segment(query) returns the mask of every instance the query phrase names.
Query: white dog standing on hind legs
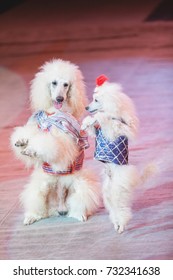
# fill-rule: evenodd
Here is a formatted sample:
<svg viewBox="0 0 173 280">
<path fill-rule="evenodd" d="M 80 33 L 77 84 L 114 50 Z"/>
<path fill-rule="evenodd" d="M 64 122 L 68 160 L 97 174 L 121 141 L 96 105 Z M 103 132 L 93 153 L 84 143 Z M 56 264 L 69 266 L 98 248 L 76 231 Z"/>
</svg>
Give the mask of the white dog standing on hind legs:
<svg viewBox="0 0 173 280">
<path fill-rule="evenodd" d="M 93 101 L 85 109 L 94 116 L 87 116 L 83 121 L 81 129 L 88 131 L 89 134 L 96 137 L 96 144 L 94 158 L 104 163 L 105 171 L 104 170 L 103 195 L 103 201 L 110 215 L 110 219 L 114 225 L 116 231 L 122 233 L 131 217 L 131 207 L 133 191 L 135 187 L 147 179 L 154 171 L 154 167 L 152 164 L 148 164 L 143 171 L 143 175 L 139 175 L 139 172 L 135 166 L 128 164 L 128 140 L 134 139 L 136 135 L 138 127 L 138 120 L 132 100 L 125 94 L 124 94 L 120 85 L 115 83 L 108 82 L 108 78 L 102 74 L 96 80 L 96 87 L 93 96 Z"/>
<path fill-rule="evenodd" d="M 28 166 L 34 166 L 34 170 L 27 185 L 21 195 L 21 202 L 25 210 L 24 224 L 28 225 L 43 218 L 53 215 L 67 215 L 82 221 L 86 221 L 89 215 L 93 214 L 99 206 L 100 200 L 100 194 L 99 187 L 92 173 L 88 170 L 83 169 L 84 150 L 88 147 L 88 144 L 86 135 L 81 135 L 79 120 L 85 109 L 86 103 L 86 98 L 82 73 L 76 65 L 60 59 L 55 59 L 49 62 L 46 62 L 35 76 L 31 84 L 31 92 L 30 97 L 33 114 L 25 125 L 15 129 L 11 137 L 11 142 L 12 148 L 17 157 L 21 160 Z"/>
</svg>

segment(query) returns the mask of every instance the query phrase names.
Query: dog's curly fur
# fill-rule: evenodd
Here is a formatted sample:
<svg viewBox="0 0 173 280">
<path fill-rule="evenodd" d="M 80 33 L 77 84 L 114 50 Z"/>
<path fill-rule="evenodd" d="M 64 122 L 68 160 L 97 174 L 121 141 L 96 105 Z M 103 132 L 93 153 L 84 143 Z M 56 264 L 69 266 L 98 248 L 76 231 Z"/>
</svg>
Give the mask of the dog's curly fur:
<svg viewBox="0 0 173 280">
<path fill-rule="evenodd" d="M 50 163 L 55 171 L 60 169 L 65 170 L 78 154 L 78 146 L 70 135 L 61 131 L 54 127 L 52 127 L 50 132 L 45 132 L 39 129 L 35 121 L 31 118 L 24 126 L 15 128 L 11 138 L 11 142 L 12 148 L 18 158 L 22 160 L 27 166 L 35 166 L 29 182 L 21 195 L 21 201 L 25 210 L 24 224 L 27 225 L 51 215 L 62 215 L 66 214 L 81 221 L 85 221 L 89 215 L 93 214 L 99 205 L 100 201 L 100 194 L 99 187 L 92 173 L 88 170 L 82 169 L 71 174 L 67 175 L 50 175 L 44 172 L 42 168 L 42 162 Z M 50 113 L 60 110 L 69 113 L 76 118 L 79 119 L 83 113 L 86 103 L 85 87 L 82 74 L 78 67 L 74 64 L 60 59 L 55 59 L 44 64 L 36 75 L 31 84 L 31 91 L 30 95 L 32 112 L 34 113 L 40 110 Z"/>
<path fill-rule="evenodd" d="M 113 141 L 118 137 L 123 135 L 132 140 L 135 138 L 138 130 L 138 120 L 132 100 L 123 92 L 122 87 L 118 84 L 106 81 L 100 86 L 98 86 L 94 89 L 93 100 L 86 108 L 94 116 L 87 116 L 83 121 L 81 128 L 88 131 L 91 136 L 96 136 L 96 127 L 100 127 L 105 138 L 110 139 L 108 140 Z M 108 162 L 103 164 L 105 168 L 103 186 L 103 198 L 105 206 L 109 212 L 110 218 L 115 228 L 119 233 L 123 232 L 126 225 L 131 217 L 131 208 L 132 194 L 134 189 L 140 182 L 145 181 L 146 178 L 154 172 L 153 165 L 149 163 L 143 171 L 143 175 L 139 175 L 139 171 L 137 170 L 136 166 L 128 164 L 126 165 L 120 165 Z"/>
<path fill-rule="evenodd" d="M 64 98 L 63 105 L 61 109 L 62 111 L 71 113 L 75 118 L 79 119 L 82 115 L 84 111 L 87 100 L 85 92 L 85 87 L 82 72 L 80 71 L 78 66 L 70 62 L 59 59 L 54 59 L 53 61 L 47 62 L 41 67 L 39 72 L 36 75 L 31 84 L 31 106 L 33 111 L 43 110 L 49 112 L 52 108 L 52 101 L 56 99 L 57 96 L 61 96 Z M 66 83 L 68 87 L 64 88 L 64 83 Z M 53 96 L 50 99 L 50 93 Z M 53 83 L 57 83 L 57 85 L 53 85 Z"/>
</svg>

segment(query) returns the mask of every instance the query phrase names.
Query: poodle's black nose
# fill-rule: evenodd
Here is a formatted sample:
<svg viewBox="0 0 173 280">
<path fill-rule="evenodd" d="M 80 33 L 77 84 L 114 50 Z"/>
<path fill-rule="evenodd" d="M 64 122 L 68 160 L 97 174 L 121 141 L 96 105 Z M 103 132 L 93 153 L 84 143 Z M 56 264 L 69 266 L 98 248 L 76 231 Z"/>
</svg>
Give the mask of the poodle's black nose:
<svg viewBox="0 0 173 280">
<path fill-rule="evenodd" d="M 88 106 L 84 108 L 87 110 L 89 110 L 89 106 Z"/>
<path fill-rule="evenodd" d="M 57 96 L 56 99 L 57 102 L 63 102 L 64 98 L 63 96 Z"/>
<path fill-rule="evenodd" d="M 67 215 L 68 211 L 58 211 L 59 215 L 63 216 Z"/>
</svg>

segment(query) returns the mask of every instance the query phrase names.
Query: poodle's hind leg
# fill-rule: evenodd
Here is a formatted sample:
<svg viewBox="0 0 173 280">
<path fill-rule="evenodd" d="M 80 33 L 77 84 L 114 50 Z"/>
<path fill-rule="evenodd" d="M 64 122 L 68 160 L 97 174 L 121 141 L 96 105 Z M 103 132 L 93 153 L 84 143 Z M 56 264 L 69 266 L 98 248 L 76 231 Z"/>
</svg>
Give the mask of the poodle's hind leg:
<svg viewBox="0 0 173 280">
<path fill-rule="evenodd" d="M 123 207 L 121 208 L 115 207 L 111 209 L 110 214 L 110 219 L 112 222 L 114 226 L 116 232 L 121 233 L 125 230 L 125 227 L 131 218 L 131 209 L 128 207 Z"/>
<path fill-rule="evenodd" d="M 69 197 L 67 199 L 68 207 L 69 211 L 68 213 L 68 217 L 71 217 L 83 222 L 87 220 L 87 213 L 84 202 L 82 204 L 83 195 L 79 190 L 79 192 L 74 190 L 74 191 L 69 193 Z"/>
<path fill-rule="evenodd" d="M 47 200 L 48 198 L 49 188 L 50 187 L 46 186 L 46 182 L 44 182 L 35 178 L 32 178 L 30 182 L 25 186 L 25 190 L 22 193 L 20 197 L 21 202 L 24 208 L 25 213 L 24 216 L 24 225 L 28 225 L 33 223 L 43 218 L 49 217 L 48 216 L 48 204 Z"/>
<path fill-rule="evenodd" d="M 114 201 L 112 201 L 112 197 L 111 188 L 112 185 L 110 177 L 105 175 L 106 176 L 103 185 L 103 199 L 104 205 L 107 210 L 109 214 L 109 217 L 114 226 L 115 230 L 117 231 L 119 227 L 119 223 L 117 215 L 116 206 L 116 202 Z"/>
<path fill-rule="evenodd" d="M 68 194 L 68 188 L 66 188 L 66 186 L 59 185 L 57 189 L 58 205 L 57 210 L 59 215 L 64 216 L 68 214 L 68 209 L 66 203 L 67 198 Z"/>
<path fill-rule="evenodd" d="M 130 198 L 131 196 L 129 192 L 125 189 L 119 186 L 115 185 L 112 181 L 107 179 L 104 183 L 103 188 L 103 199 L 105 207 L 108 211 L 110 219 L 112 222 L 116 231 L 119 233 L 123 232 L 128 222 L 131 218 Z"/>
<path fill-rule="evenodd" d="M 136 167 L 131 165 L 119 166 L 110 165 L 111 174 L 109 182 L 109 184 L 103 186 L 103 193 L 105 205 L 109 212 L 110 218 L 114 225 L 116 232 L 117 230 L 120 234 L 124 231 L 125 227 L 130 219 L 132 215 L 131 210 L 132 199 L 134 190 L 136 186 L 138 180 L 138 176 Z"/>
<path fill-rule="evenodd" d="M 123 205 L 121 205 L 122 200 L 117 201 L 117 199 L 110 194 L 109 193 L 105 194 L 103 191 L 103 197 L 105 208 L 108 210 L 110 219 L 112 222 L 116 231 L 119 233 L 121 233 L 124 231 L 125 227 L 130 219 L 131 219 L 131 211 L 130 207 Z"/>
<path fill-rule="evenodd" d="M 80 175 L 76 176 L 73 185 L 72 190 L 70 187 L 69 192 L 69 194 L 67 198 L 67 203 L 69 211 L 68 216 L 71 217 L 75 218 L 80 221 L 86 221 L 90 215 L 92 215 L 97 210 L 101 203 L 101 193 L 100 188 L 97 181 L 91 176 L 93 175 L 88 172 L 87 172 Z"/>
</svg>

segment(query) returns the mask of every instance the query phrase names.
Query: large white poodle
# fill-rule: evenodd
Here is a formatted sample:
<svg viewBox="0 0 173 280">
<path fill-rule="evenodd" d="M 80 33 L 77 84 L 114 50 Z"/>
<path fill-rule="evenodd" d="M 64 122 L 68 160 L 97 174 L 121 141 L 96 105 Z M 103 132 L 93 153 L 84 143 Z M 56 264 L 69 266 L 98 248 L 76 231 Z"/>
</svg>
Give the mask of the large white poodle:
<svg viewBox="0 0 173 280">
<path fill-rule="evenodd" d="M 89 215 L 93 214 L 99 205 L 100 201 L 100 193 L 98 184 L 91 172 L 83 169 L 84 149 L 88 147 L 87 136 L 80 131 L 79 119 L 83 113 L 86 105 L 86 99 L 85 90 L 82 73 L 77 66 L 67 61 L 59 59 L 55 59 L 44 64 L 36 75 L 31 84 L 31 92 L 30 97 L 33 114 L 24 126 L 15 128 L 11 138 L 11 142 L 12 148 L 19 159 L 20 159 L 28 166 L 35 166 L 29 182 L 21 195 L 21 201 L 25 210 L 24 224 L 27 225 L 51 215 L 67 215 L 75 218 L 81 221 L 85 221 Z"/>
<path fill-rule="evenodd" d="M 139 175 L 139 172 L 135 166 L 128 164 L 128 139 L 132 140 L 136 135 L 138 128 L 138 120 L 132 100 L 123 92 L 121 86 L 115 83 L 110 83 L 105 75 L 102 75 L 96 79 L 96 88 L 94 89 L 93 100 L 86 108 L 93 116 L 88 116 L 83 120 L 82 129 L 88 131 L 91 135 L 96 137 L 96 144 L 94 158 L 104 163 L 105 168 L 103 184 L 103 198 L 105 206 L 109 212 L 110 218 L 114 225 L 116 231 L 120 233 L 124 230 L 125 226 L 131 217 L 131 206 L 132 194 L 135 187 L 149 177 L 154 171 L 154 164 L 149 164 L 143 169 L 143 174 Z"/>
</svg>

